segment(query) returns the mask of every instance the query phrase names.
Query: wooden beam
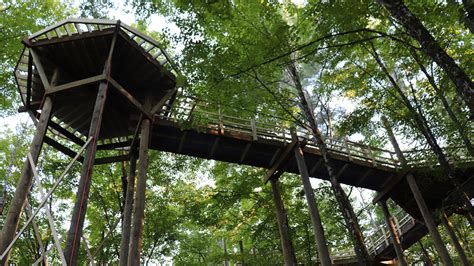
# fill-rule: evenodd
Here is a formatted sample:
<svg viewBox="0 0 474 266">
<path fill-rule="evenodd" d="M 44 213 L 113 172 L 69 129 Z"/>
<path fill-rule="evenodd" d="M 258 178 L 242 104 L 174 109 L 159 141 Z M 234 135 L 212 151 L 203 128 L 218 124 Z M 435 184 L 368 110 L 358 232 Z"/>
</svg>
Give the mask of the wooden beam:
<svg viewBox="0 0 474 266">
<path fill-rule="evenodd" d="M 140 115 L 134 134 L 130 147 L 130 153 L 135 152 L 135 146 L 137 145 L 139 138 L 141 124 L 143 119 L 143 115 Z"/>
<path fill-rule="evenodd" d="M 266 184 L 270 179 L 275 178 L 279 178 L 284 171 L 284 169 L 287 163 L 291 157 L 293 153 L 293 151 L 295 147 L 299 142 L 298 140 L 293 140 L 292 142 L 286 145 L 285 149 L 281 152 L 276 161 L 273 165 L 269 170 L 264 178 L 264 183 Z"/>
<path fill-rule="evenodd" d="M 106 77 L 104 74 L 100 74 L 95 76 L 86 78 L 63 84 L 56 86 L 52 86 L 48 91 L 47 89 L 46 94 L 56 93 L 57 92 L 61 91 L 75 88 L 86 85 L 93 84 L 106 79 Z"/>
<path fill-rule="evenodd" d="M 289 228 L 288 221 L 286 213 L 281 195 L 281 192 L 279 184 L 278 179 L 271 179 L 270 181 L 272 189 L 272 197 L 275 207 L 277 222 L 279 231 L 282 250 L 285 265 L 296 265 L 296 258 L 291 239 L 289 232 Z"/>
<path fill-rule="evenodd" d="M 43 85 L 46 91 L 50 90 L 50 85 L 49 81 L 45 72 L 39 56 L 31 47 L 29 51 L 33 58 L 33 61 L 35 65 Z"/>
<path fill-rule="evenodd" d="M 188 132 L 186 131 L 185 131 L 182 136 L 180 141 L 177 153 L 180 154 L 184 145 Z"/>
<path fill-rule="evenodd" d="M 148 165 L 148 151 L 150 138 L 151 120 L 144 118 L 141 124 L 139 155 L 138 168 L 136 191 L 134 203 L 134 209 L 132 223 L 132 230 L 129 248 L 128 265 L 140 265 L 141 251 L 143 236 L 144 222 L 143 224 L 146 195 L 146 184 Z"/>
<path fill-rule="evenodd" d="M 99 158 L 95 158 L 94 162 L 94 166 L 95 165 L 107 164 L 117 162 L 127 161 L 130 159 L 130 155 L 128 154 L 124 154 L 126 155 L 121 155 L 106 157 Z"/>
<path fill-rule="evenodd" d="M 345 163 L 342 168 L 339 168 L 341 169 L 337 172 L 336 177 L 338 180 L 340 176 L 344 173 L 347 168 L 349 164 Z"/>
<path fill-rule="evenodd" d="M 131 226 L 133 210 L 133 201 L 135 186 L 136 164 L 137 160 L 137 156 L 133 153 L 131 153 L 129 168 L 129 174 L 127 178 L 127 183 L 125 196 L 125 200 L 123 209 L 122 233 L 120 245 L 120 251 L 119 256 L 120 262 L 120 266 L 127 266 L 128 261 L 129 243 L 130 242 Z"/>
<path fill-rule="evenodd" d="M 113 143 L 111 143 L 99 145 L 97 146 L 97 150 L 112 150 L 114 149 L 126 147 L 131 145 L 131 139 L 127 139 L 129 140 Z"/>
<path fill-rule="evenodd" d="M 220 141 L 220 139 L 221 138 L 217 137 L 214 142 L 208 157 L 211 158 L 213 157 L 216 150 Z"/>
<path fill-rule="evenodd" d="M 52 121 L 50 121 L 49 124 L 50 127 L 59 133 L 73 142 L 81 146 L 83 146 L 85 142 L 80 138 L 75 135 L 69 131 L 65 129 L 58 124 Z"/>
<path fill-rule="evenodd" d="M 91 184 L 91 179 L 94 166 L 94 161 L 96 153 L 97 141 L 100 131 L 108 88 L 108 84 L 101 81 L 94 106 L 89 129 L 88 138 L 92 138 L 92 141 L 85 151 L 83 165 L 82 163 L 81 175 L 78 186 L 77 186 L 76 199 L 72 213 L 71 219 L 64 251 L 65 256 L 68 261 L 68 265 L 77 265 L 77 259 L 79 251 L 80 241 L 78 241 L 82 235 L 85 217 Z"/>
<path fill-rule="evenodd" d="M 272 157 L 270 160 L 269 165 L 271 167 L 273 165 L 277 158 L 280 153 L 281 149 L 282 148 L 277 148 Z"/>
<path fill-rule="evenodd" d="M 48 45 L 61 44 L 81 39 L 81 40 L 89 38 L 101 37 L 103 36 L 112 35 L 115 29 L 111 28 L 102 31 L 86 32 L 82 34 L 75 34 L 70 36 L 59 38 L 38 40 L 39 41 L 33 42 L 28 39 L 23 39 L 22 42 L 25 46 L 30 47 L 46 46 Z"/>
<path fill-rule="evenodd" d="M 172 98 L 172 96 L 176 93 L 177 89 L 176 87 L 175 87 L 164 95 L 160 100 L 151 110 L 151 114 L 153 114 L 153 115 L 159 111 L 165 104 L 168 100 Z"/>
<path fill-rule="evenodd" d="M 248 143 L 247 143 L 245 148 L 240 158 L 239 162 L 242 163 L 244 160 L 247 154 L 251 147 L 252 143 L 250 142 Z"/>
<path fill-rule="evenodd" d="M 144 106 L 136 99 L 121 85 L 111 77 L 110 76 L 109 81 L 114 89 L 115 89 L 125 97 L 131 103 L 144 114 L 147 118 L 152 119 L 152 114 L 144 108 Z"/>
<path fill-rule="evenodd" d="M 384 188 L 384 189 L 377 193 L 377 194 L 372 201 L 373 204 L 375 204 L 381 200 L 385 200 L 387 199 L 394 188 L 396 186 L 403 180 L 406 175 L 408 171 L 407 170 L 403 170 L 400 172 L 395 176 L 392 179 Z"/>
<path fill-rule="evenodd" d="M 368 169 L 360 179 L 358 180 L 357 185 L 360 186 L 367 178 L 373 171 L 373 169 Z"/>
<path fill-rule="evenodd" d="M 317 171 L 322 164 L 324 160 L 322 159 L 324 158 L 320 158 L 315 165 L 311 168 L 310 173 L 311 176 Z"/>
<path fill-rule="evenodd" d="M 33 59 L 31 54 L 29 54 L 28 59 L 28 63 L 27 84 L 26 88 L 27 90 L 27 94 L 25 104 L 26 109 L 30 109 L 31 92 L 33 69 L 32 70 L 33 64 Z"/>
<path fill-rule="evenodd" d="M 73 158 L 76 156 L 76 152 L 75 152 L 67 147 L 59 143 L 53 139 L 45 135 L 43 141 L 50 146 L 61 152 L 66 155 L 72 158 Z"/>
<path fill-rule="evenodd" d="M 296 146 L 294 150 L 294 154 L 302 181 L 305 195 L 311 219 L 317 247 L 318 257 L 322 266 L 328 266 L 332 265 L 328 249 L 324 232 L 322 225 L 320 214 L 315 200 L 314 192 L 311 186 L 310 179 L 307 167 L 301 147 Z M 297 140 L 296 133 L 292 132 L 296 140 Z"/>
<path fill-rule="evenodd" d="M 31 187 L 33 174 L 29 161 L 26 160 L 22 169 L 20 177 L 18 182 L 6 216 L 4 220 L 3 227 L 0 236 L 0 254 L 6 252 L 5 256 L 0 262 L 1 265 L 8 265 L 8 261 L 9 253 L 6 249 L 14 239 L 17 231 L 17 228 L 24 205 Z M 36 128 L 36 132 L 31 143 L 29 152 L 35 164 L 36 163 L 40 154 L 44 137 L 47 130 L 53 105 L 52 101 L 50 97 L 46 97 L 38 124 Z"/>
</svg>

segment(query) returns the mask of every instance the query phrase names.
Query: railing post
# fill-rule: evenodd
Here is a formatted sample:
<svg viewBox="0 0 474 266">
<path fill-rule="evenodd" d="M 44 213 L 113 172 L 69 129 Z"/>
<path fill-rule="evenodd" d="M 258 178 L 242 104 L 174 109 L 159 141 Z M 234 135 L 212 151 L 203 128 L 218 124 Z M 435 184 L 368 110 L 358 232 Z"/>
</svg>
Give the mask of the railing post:
<svg viewBox="0 0 474 266">
<path fill-rule="evenodd" d="M 351 149 L 350 151 L 347 138 L 346 136 L 344 139 L 344 145 L 347 152 L 347 154 L 350 162 L 351 161 L 352 163 L 353 159 L 351 153 Z"/>
<path fill-rule="evenodd" d="M 254 119 L 254 118 L 251 119 L 251 123 L 252 137 L 255 142 L 258 139 L 256 127 L 256 123 Z"/>
<path fill-rule="evenodd" d="M 388 237 L 385 230 L 383 226 L 380 227 L 382 232 L 383 238 L 384 241 L 387 246 L 389 245 Z"/>
<path fill-rule="evenodd" d="M 223 117 L 222 118 L 221 106 L 219 102 L 218 105 L 218 130 L 219 134 L 223 134 L 224 132 Z"/>
<path fill-rule="evenodd" d="M 375 159 L 375 155 L 374 155 L 373 151 L 370 146 L 366 146 L 368 147 L 369 154 L 371 158 L 373 166 L 376 167 L 377 167 L 377 163 Z"/>
</svg>

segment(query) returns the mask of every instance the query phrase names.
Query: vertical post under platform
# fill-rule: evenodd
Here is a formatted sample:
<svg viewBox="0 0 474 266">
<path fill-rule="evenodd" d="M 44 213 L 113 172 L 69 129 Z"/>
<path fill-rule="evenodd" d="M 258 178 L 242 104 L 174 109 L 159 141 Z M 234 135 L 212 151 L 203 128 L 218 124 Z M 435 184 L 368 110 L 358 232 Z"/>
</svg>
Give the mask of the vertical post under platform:
<svg viewBox="0 0 474 266">
<path fill-rule="evenodd" d="M 79 248 L 81 241 L 83 227 L 88 201 L 90 189 L 98 138 L 106 99 L 108 83 L 101 82 L 99 88 L 92 116 L 88 137 L 92 138 L 92 142 L 86 149 L 82 166 L 81 175 L 76 196 L 76 200 L 73 211 L 69 230 L 68 232 L 66 245 L 64 251 L 65 257 L 68 262 L 68 265 L 76 265 Z"/>
<path fill-rule="evenodd" d="M 3 253 L 15 236 L 19 220 L 28 194 L 31 186 L 33 174 L 29 161 L 26 159 L 13 197 L 11 202 L 9 208 L 0 237 L 0 253 Z M 37 125 L 36 132 L 30 146 L 30 152 L 35 164 L 37 163 L 41 150 L 44 136 L 46 132 L 51 114 L 53 104 L 50 97 L 46 97 L 44 101 L 40 117 Z M 8 260 L 8 255 L 0 264 L 6 264 Z"/>
<path fill-rule="evenodd" d="M 406 179 L 413 194 L 419 209 L 422 214 L 425 224 L 429 231 L 434 243 L 436 249 L 444 265 L 453 265 L 453 263 L 438 231 L 432 215 L 430 212 L 414 178 L 413 174 L 408 173 Z"/>
<path fill-rule="evenodd" d="M 296 265 L 296 258 L 291 241 L 289 234 L 288 226 L 287 222 L 284 208 L 281 196 L 281 193 L 278 180 L 273 178 L 270 181 L 272 188 L 272 192 L 273 200 L 275 205 L 277 221 L 278 225 L 282 249 L 285 265 Z"/>
<path fill-rule="evenodd" d="M 119 257 L 121 266 L 126 266 L 128 261 L 128 256 L 130 240 L 131 225 L 133 209 L 133 199 L 134 195 L 135 183 L 136 155 L 133 151 L 130 160 L 130 165 L 129 174 L 127 182 L 126 198 L 125 201 L 123 217 L 122 234 L 120 246 L 120 253 Z"/>
<path fill-rule="evenodd" d="M 450 238 L 453 243 L 461 261 L 465 266 L 471 265 L 468 260 L 466 255 L 462 247 L 459 242 L 458 238 L 453 230 L 451 222 L 449 221 L 447 216 L 445 212 L 442 212 L 440 216 L 442 222 Z"/>
<path fill-rule="evenodd" d="M 332 264 L 330 258 L 322 225 L 321 219 L 317 205 L 316 205 L 314 193 L 310 183 L 309 172 L 308 174 L 307 166 L 305 162 L 303 153 L 301 148 L 297 145 L 294 150 L 295 156 L 303 185 L 306 198 L 315 236 L 315 239 L 317 247 L 318 256 L 320 260 L 321 265 L 325 266 L 326 265 L 330 266 Z"/>
<path fill-rule="evenodd" d="M 385 221 L 390 233 L 393 247 L 394 247 L 398 260 L 398 264 L 402 266 L 407 266 L 408 264 L 404 255 L 400 240 L 398 234 L 395 229 L 395 227 L 391 218 L 386 201 L 385 202 L 384 200 L 379 202 L 379 206 L 380 206 L 383 212 Z"/>
<path fill-rule="evenodd" d="M 128 259 L 128 265 L 140 265 L 140 260 L 142 245 L 142 237 L 144 225 L 144 212 L 146 196 L 145 197 L 146 187 L 146 183 L 148 164 L 148 149 L 150 138 L 150 126 L 151 122 L 148 118 L 144 118 L 142 122 L 140 138 L 139 159 L 136 193 L 134 203 L 134 213 L 132 223 L 132 229 L 130 241 L 130 245 Z"/>
</svg>

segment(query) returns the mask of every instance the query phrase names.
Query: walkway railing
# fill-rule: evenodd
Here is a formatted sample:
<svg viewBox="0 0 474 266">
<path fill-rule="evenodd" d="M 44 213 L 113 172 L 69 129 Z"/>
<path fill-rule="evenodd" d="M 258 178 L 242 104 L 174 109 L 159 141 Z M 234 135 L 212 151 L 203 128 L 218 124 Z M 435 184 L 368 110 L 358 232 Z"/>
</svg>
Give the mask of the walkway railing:
<svg viewBox="0 0 474 266">
<path fill-rule="evenodd" d="M 233 116 L 225 114 L 223 110 L 229 110 L 228 106 L 224 108 L 218 104 L 187 96 L 179 95 L 172 106 L 164 106 L 163 112 L 157 115 L 162 119 L 165 119 L 180 123 L 185 127 L 193 128 L 199 130 L 206 130 L 210 129 L 219 132 L 231 131 L 247 134 L 252 136 L 254 140 L 261 139 L 269 139 L 287 143 L 291 142 L 291 135 L 290 130 L 296 123 L 291 120 L 269 115 L 260 115 L 257 117 L 250 111 L 242 108 L 233 110 L 238 113 L 247 118 Z M 326 139 L 326 144 L 332 153 L 346 157 L 349 161 L 356 160 L 363 161 L 371 164 L 375 167 L 382 166 L 393 168 L 400 168 L 400 163 L 395 152 L 351 141 L 346 138 L 340 139 Z M 404 153 L 411 165 L 419 167 L 424 166 L 437 166 L 437 161 L 435 155 L 428 149 L 420 150 L 405 151 Z M 447 155 L 450 162 L 454 164 L 464 162 L 474 162 L 474 158 L 469 155 L 466 149 L 462 147 L 450 147 L 444 150 Z M 296 129 L 298 136 L 312 140 L 312 134 L 302 127 Z M 309 140 L 307 146 L 318 149 L 314 142 Z"/>
<path fill-rule="evenodd" d="M 390 234 L 385 223 L 380 224 L 376 225 L 376 230 L 365 238 L 367 248 L 369 255 L 374 256 L 378 254 L 390 245 L 391 245 L 391 241 Z M 393 214 L 392 219 L 394 223 L 396 230 L 399 236 L 402 236 L 405 232 L 409 230 L 411 226 L 415 225 L 415 220 L 410 215 L 406 213 L 401 209 L 399 209 Z M 354 259 L 356 255 L 353 249 L 352 248 L 344 250 L 335 250 L 332 254 L 332 260 L 339 260 Z"/>
</svg>

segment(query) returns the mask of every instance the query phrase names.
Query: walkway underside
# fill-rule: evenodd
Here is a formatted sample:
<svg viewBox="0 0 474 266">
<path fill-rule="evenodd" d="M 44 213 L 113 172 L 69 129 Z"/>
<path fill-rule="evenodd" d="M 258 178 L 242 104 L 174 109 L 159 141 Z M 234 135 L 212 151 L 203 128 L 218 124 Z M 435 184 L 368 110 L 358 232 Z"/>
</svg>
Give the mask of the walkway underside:
<svg viewBox="0 0 474 266">
<path fill-rule="evenodd" d="M 193 130 L 183 130 L 179 124 L 171 121 L 159 120 L 155 122 L 153 129 L 151 148 L 157 150 L 203 158 L 265 168 L 270 169 L 289 143 L 272 139 L 259 138 L 255 140 L 252 135 L 226 129 L 223 133 L 216 130 L 204 130 L 200 132 Z M 331 155 L 337 162 L 336 167 L 340 182 L 344 184 L 380 191 L 389 186 L 400 174 L 393 168 L 360 160 L 335 152 Z M 451 193 L 453 188 L 449 180 L 442 176 L 438 168 L 423 168 L 415 170 L 415 177 L 430 208 L 435 209 L 444 206 L 450 206 L 458 200 L 455 193 Z M 407 212 L 415 218 L 423 220 L 405 180 L 401 180 L 393 187 L 388 195 Z M 307 145 L 304 149 L 304 155 L 311 177 L 328 180 L 328 176 L 322 161 L 321 154 L 317 148 Z M 474 190 L 474 166 L 471 162 L 464 165 L 458 165 L 456 169 L 459 179 L 472 194 Z M 293 173 L 299 173 L 295 159 L 291 157 L 284 170 Z M 456 211 L 452 208 L 450 212 Z"/>
</svg>

